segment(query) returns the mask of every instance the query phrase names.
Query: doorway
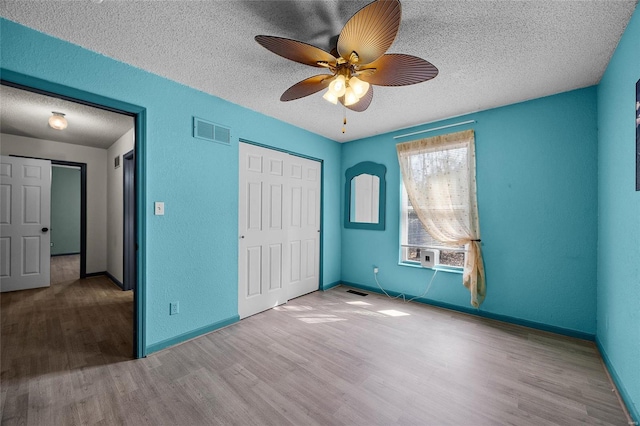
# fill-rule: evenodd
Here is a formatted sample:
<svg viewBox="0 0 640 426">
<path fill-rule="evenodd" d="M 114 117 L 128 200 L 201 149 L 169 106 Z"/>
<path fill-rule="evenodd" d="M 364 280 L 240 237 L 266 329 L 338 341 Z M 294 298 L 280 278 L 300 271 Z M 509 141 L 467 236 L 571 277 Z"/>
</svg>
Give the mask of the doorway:
<svg viewBox="0 0 640 426">
<path fill-rule="evenodd" d="M 127 282 L 128 287 L 137 293 L 141 293 L 143 289 L 137 282 L 137 252 L 138 228 L 136 223 L 139 219 L 137 208 L 137 197 L 142 192 L 134 187 L 138 181 L 135 177 L 137 170 L 135 163 L 139 157 L 135 154 L 145 134 L 141 131 L 145 117 L 144 110 L 134 106 L 98 96 L 74 90 L 69 91 L 74 97 L 68 97 L 61 93 L 67 92 L 66 88 L 57 86 L 40 80 L 28 79 L 29 84 L 37 87 L 29 87 L 13 82 L 2 81 L 2 88 L 8 87 L 30 93 L 58 99 L 84 108 L 88 107 L 126 116 L 131 122 L 131 136 L 135 135 L 136 143 L 124 153 L 130 153 L 127 169 L 133 178 L 129 180 L 133 185 L 131 193 L 133 197 L 128 200 L 129 213 L 127 217 L 132 223 L 124 225 L 124 209 L 119 212 L 121 227 L 119 234 L 121 243 L 125 240 L 125 233 L 133 230 L 134 234 L 126 236 L 127 241 L 132 242 L 134 249 L 128 252 L 132 254 L 124 271 L 124 249 L 119 253 L 120 264 L 123 269 L 123 276 L 127 274 L 129 278 L 121 283 Z M 106 192 L 102 189 L 91 188 L 91 183 L 102 182 L 102 186 L 107 180 L 106 176 L 96 176 L 95 171 L 116 168 L 110 153 L 104 155 L 104 162 L 111 161 L 105 168 L 104 163 L 98 167 L 94 164 L 84 164 L 83 193 L 84 197 L 82 217 L 85 223 L 82 241 L 83 247 L 80 252 L 85 254 L 81 262 L 81 276 L 89 278 L 100 275 L 108 275 L 105 267 L 96 267 L 96 256 L 104 256 L 104 252 L 93 250 L 93 255 L 87 254 L 87 248 L 92 249 L 90 245 L 107 239 L 103 236 L 96 235 L 95 230 L 100 228 L 99 224 L 97 228 L 90 223 L 96 218 L 95 201 L 96 195 Z M 135 357 L 140 357 L 145 355 L 142 308 L 144 299 L 142 294 L 134 294 L 132 298 L 133 317 L 131 327 L 133 339 L 132 351 Z M 20 144 L 6 144 L 3 137 L 3 153 L 14 154 L 9 152 Z M 124 205 L 124 185 L 121 181 L 119 188 L 121 205 Z M 52 150 L 41 147 L 43 154 L 29 155 L 42 158 Z M 86 147 L 92 148 L 96 147 L 91 137 L 87 137 Z M 48 158 L 66 157 L 67 152 L 59 152 L 58 155 L 52 155 Z M 26 135 L 11 133 L 12 138 L 26 137 Z M 102 207 L 100 215 L 106 216 L 108 208 Z M 6 74 L 20 81 L 22 76 L 11 74 Z M 87 213 L 87 186 L 89 194 L 89 208 Z M 7 128 L 12 129 L 3 123 L 3 133 L 7 132 Z M 70 126 L 79 121 L 71 122 L 73 116 L 69 114 Z M 68 144 L 82 144 L 70 140 Z M 104 101 L 104 104 L 99 104 L 95 101 Z M 112 121 L 102 120 L 112 125 Z M 55 91 L 45 90 L 52 87 Z M 39 138 L 49 140 L 55 140 L 50 138 Z M 75 166 L 70 164 L 63 164 L 67 166 Z M 45 109 L 50 109 L 48 104 Z"/>
<path fill-rule="evenodd" d="M 239 271 L 238 306 L 240 319 L 285 303 L 294 298 L 318 290 L 320 270 L 320 211 L 322 162 L 263 147 L 241 142 L 239 146 L 239 232 L 238 259 Z"/>
<path fill-rule="evenodd" d="M 52 160 L 51 179 L 51 225 L 50 229 L 51 247 L 51 283 L 86 277 L 86 214 L 87 210 L 86 201 L 86 163 Z"/>
<path fill-rule="evenodd" d="M 32 279 L 38 275 L 47 282 L 28 286 L 20 285 L 16 287 L 5 282 L 13 279 L 8 271 L 18 272 L 21 268 L 16 265 L 0 273 L 3 282 L 2 291 L 11 291 L 11 289 L 48 286 L 52 282 L 69 279 L 86 277 L 86 211 L 86 164 L 68 161 L 53 160 L 25 155 L 11 155 L 3 159 L 2 173 L 3 187 L 2 196 L 5 197 L 13 192 L 15 197 L 27 189 L 10 191 L 3 191 L 11 186 L 10 176 L 13 166 L 20 166 L 24 163 L 29 164 L 46 165 L 46 174 L 48 181 L 46 188 L 42 187 L 38 179 L 34 180 L 32 176 L 27 188 L 41 187 L 37 201 L 46 203 L 46 209 L 36 215 L 42 228 L 38 234 L 31 233 L 30 238 L 47 237 L 40 242 L 47 245 L 39 250 L 40 265 L 37 269 L 46 272 L 46 279 L 44 274 L 22 273 L 21 281 Z M 2 200 L 7 218 L 1 220 L 3 232 L 8 237 L 11 221 L 9 217 L 19 217 L 23 214 L 17 211 L 11 213 L 6 209 L 12 205 L 28 207 L 16 197 L 15 204 L 6 199 Z M 8 247 L 2 245 L 2 256 L 5 261 L 17 256 L 8 256 Z M 3 244 L 12 238 L 2 238 Z"/>
</svg>

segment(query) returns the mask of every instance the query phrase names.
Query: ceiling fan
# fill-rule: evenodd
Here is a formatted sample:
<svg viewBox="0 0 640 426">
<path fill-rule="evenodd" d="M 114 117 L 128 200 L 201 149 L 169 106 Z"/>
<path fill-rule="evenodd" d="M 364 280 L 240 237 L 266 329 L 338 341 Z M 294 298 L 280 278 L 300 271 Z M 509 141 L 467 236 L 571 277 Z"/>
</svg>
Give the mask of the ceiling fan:
<svg viewBox="0 0 640 426">
<path fill-rule="evenodd" d="M 368 108 L 373 98 L 373 85 L 384 86 L 401 86 L 415 84 L 432 79 L 438 75 L 438 69 L 428 61 L 411 55 L 385 53 L 395 40 L 401 20 L 401 6 L 399 0 L 377 0 L 362 8 L 348 20 L 337 38 L 337 45 L 329 52 L 309 44 L 286 38 L 263 35 L 256 36 L 255 40 L 268 50 L 287 59 L 314 67 L 324 68 L 331 72 L 313 76 L 294 84 L 282 94 L 280 101 L 290 101 L 310 95 L 327 88 L 323 98 L 334 104 L 340 103 L 353 111 L 362 112 Z"/>
</svg>

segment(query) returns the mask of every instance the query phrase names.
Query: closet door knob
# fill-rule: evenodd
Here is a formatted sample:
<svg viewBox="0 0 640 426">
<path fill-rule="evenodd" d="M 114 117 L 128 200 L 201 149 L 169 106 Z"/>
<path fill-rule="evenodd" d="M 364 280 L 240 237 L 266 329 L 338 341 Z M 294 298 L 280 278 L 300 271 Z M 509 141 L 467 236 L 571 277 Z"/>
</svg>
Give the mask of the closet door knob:
<svg viewBox="0 0 640 426">
<path fill-rule="evenodd" d="M 46 227 L 44 227 L 41 229 L 43 233 L 44 231 L 45 233 L 49 231 L 50 230 Z"/>
</svg>

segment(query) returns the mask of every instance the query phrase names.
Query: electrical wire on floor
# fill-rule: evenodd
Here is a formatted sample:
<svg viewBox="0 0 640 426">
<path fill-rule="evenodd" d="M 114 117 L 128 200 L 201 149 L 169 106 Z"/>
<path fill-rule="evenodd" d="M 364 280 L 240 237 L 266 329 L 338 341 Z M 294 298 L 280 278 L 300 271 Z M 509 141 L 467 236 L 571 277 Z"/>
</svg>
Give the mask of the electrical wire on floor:
<svg viewBox="0 0 640 426">
<path fill-rule="evenodd" d="M 402 297 L 403 302 L 410 302 L 417 299 L 422 298 L 428 293 L 438 272 L 438 269 L 436 269 L 429 283 L 424 292 L 420 296 L 416 296 L 406 301 L 406 297 L 404 293 L 401 293 L 394 297 L 390 296 L 382 287 L 379 283 L 377 277 L 377 272 L 374 272 L 374 278 L 376 283 L 380 289 L 385 295 L 391 299 L 397 299 L 400 297 Z"/>
<path fill-rule="evenodd" d="M 394 297 L 391 296 L 382 288 L 377 279 L 377 274 L 378 273 L 374 272 L 374 278 L 376 283 L 382 292 L 388 297 L 392 299 L 396 299 L 400 297 L 402 297 L 403 301 L 406 302 L 406 299 L 404 294 L 402 293 Z"/>
<path fill-rule="evenodd" d="M 436 268 L 435 271 L 430 281 L 423 294 L 419 296 L 416 296 L 408 300 L 408 302 L 410 302 L 416 299 L 424 297 L 428 292 L 432 285 L 436 275 L 437 275 L 438 271 Z"/>
</svg>

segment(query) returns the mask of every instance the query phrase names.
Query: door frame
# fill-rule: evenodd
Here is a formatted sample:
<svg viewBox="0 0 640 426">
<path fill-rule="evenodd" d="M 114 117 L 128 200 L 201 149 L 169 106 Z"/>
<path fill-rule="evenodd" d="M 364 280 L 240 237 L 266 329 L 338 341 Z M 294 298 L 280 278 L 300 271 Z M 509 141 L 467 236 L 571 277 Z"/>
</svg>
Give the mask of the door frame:
<svg viewBox="0 0 640 426">
<path fill-rule="evenodd" d="M 319 286 L 318 290 L 323 290 L 323 261 L 324 255 L 323 251 L 324 229 L 324 161 L 323 159 L 303 154 L 285 149 L 264 144 L 246 139 L 239 138 L 239 143 L 243 143 L 260 147 L 284 153 L 306 159 L 316 161 L 320 163 L 320 225 L 319 248 L 319 270 L 318 274 Z"/>
<path fill-rule="evenodd" d="M 123 240 L 123 290 L 127 291 L 136 289 L 136 253 L 137 247 L 135 235 L 136 235 L 136 222 L 135 218 L 136 212 L 135 164 L 135 148 L 123 155 Z M 134 290 L 134 299 L 136 293 Z"/>
<path fill-rule="evenodd" d="M 86 227 L 87 217 L 87 190 L 86 179 L 87 167 L 86 163 L 82 163 L 66 161 L 47 159 L 51 161 L 52 166 L 66 166 L 77 167 L 80 169 L 81 177 L 81 186 L 80 190 L 81 200 L 80 223 L 80 279 L 86 278 L 86 247 L 87 231 Z"/>
<path fill-rule="evenodd" d="M 135 168 L 136 176 L 135 181 L 136 191 L 136 238 L 138 246 L 136 261 L 136 291 L 134 292 L 133 357 L 138 358 L 147 357 L 146 335 L 146 280 L 144 272 L 145 268 L 146 242 L 146 217 L 141 210 L 140 206 L 144 205 L 146 194 L 146 139 L 147 127 L 146 108 L 141 106 L 45 80 L 20 73 L 0 67 L 0 84 L 59 98 L 94 107 L 134 117 L 135 135 Z"/>
</svg>

